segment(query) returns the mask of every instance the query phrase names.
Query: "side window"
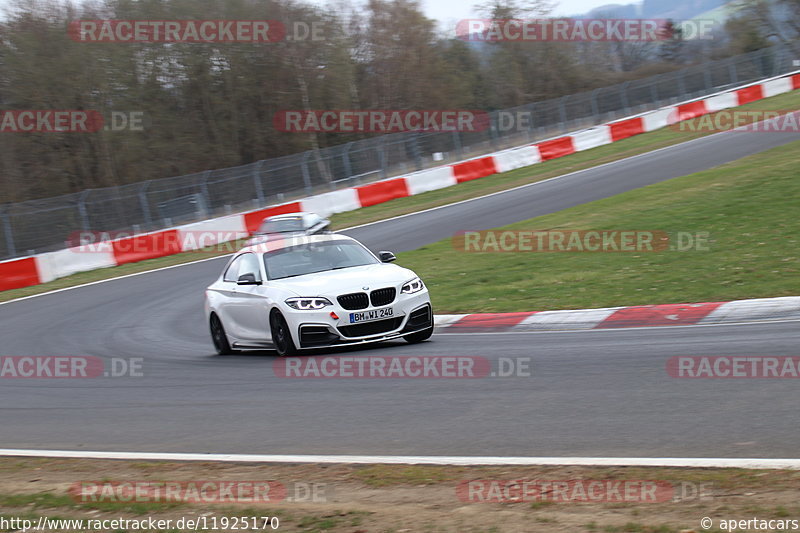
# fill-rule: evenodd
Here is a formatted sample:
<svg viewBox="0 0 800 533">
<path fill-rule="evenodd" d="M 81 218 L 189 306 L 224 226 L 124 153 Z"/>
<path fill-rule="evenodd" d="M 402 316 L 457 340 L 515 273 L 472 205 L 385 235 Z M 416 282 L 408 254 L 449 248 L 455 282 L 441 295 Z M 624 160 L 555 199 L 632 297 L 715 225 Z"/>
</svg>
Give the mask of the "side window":
<svg viewBox="0 0 800 533">
<path fill-rule="evenodd" d="M 241 256 L 241 263 L 238 271 L 237 280 L 241 275 L 253 273 L 256 280 L 261 281 L 261 276 L 258 259 L 256 255 L 252 253 L 248 253 Z"/>
<path fill-rule="evenodd" d="M 244 257 L 244 255 L 238 257 L 230 264 L 225 273 L 223 277 L 223 281 L 228 282 L 236 282 L 239 276 L 238 273 Z"/>
</svg>

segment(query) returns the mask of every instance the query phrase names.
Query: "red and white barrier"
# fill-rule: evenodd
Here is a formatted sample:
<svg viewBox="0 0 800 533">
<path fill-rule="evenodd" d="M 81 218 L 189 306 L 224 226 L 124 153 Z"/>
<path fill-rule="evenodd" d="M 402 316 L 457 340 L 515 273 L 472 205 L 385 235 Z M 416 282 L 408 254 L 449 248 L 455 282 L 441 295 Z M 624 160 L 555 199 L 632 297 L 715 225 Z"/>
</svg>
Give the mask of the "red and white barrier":
<svg viewBox="0 0 800 533">
<path fill-rule="evenodd" d="M 484 157 L 478 158 L 455 164 L 451 166 L 457 182 L 460 183 L 488 176 L 497 173 L 494 157 L 490 155 Z"/>
<path fill-rule="evenodd" d="M 800 319 L 800 297 L 781 297 L 733 301 L 686 304 L 671 304 L 572 310 L 512 313 L 493 313 L 458 315 L 435 315 L 435 326 L 440 333 L 481 333 L 501 331 L 557 331 L 643 327 L 655 327 L 734 323 L 753 321 Z"/>
<path fill-rule="evenodd" d="M 409 195 L 415 195 L 430 191 L 448 187 L 458 183 L 452 166 L 443 166 L 417 172 L 405 177 L 406 184 Z"/>
<path fill-rule="evenodd" d="M 762 86 L 761 84 L 756 84 L 736 91 L 737 99 L 737 104 L 741 106 L 764 98 Z"/>
<path fill-rule="evenodd" d="M 25 257 L 27 258 L 16 259 L 0 263 L 0 290 L 7 290 L 25 287 L 42 283 L 42 281 L 39 275 L 35 257 Z"/>
<path fill-rule="evenodd" d="M 581 151 L 586 150 L 607 144 L 613 142 L 612 137 L 612 128 L 608 125 L 604 125 L 593 128 L 577 133 L 572 136 L 574 146 L 576 151 Z"/>
<path fill-rule="evenodd" d="M 572 136 L 565 136 L 559 138 L 543 141 L 535 145 L 538 149 L 540 154 L 541 160 L 545 161 L 561 157 L 575 153 L 575 148 Z"/>
<path fill-rule="evenodd" d="M 637 117 L 620 121 L 609 124 L 612 140 L 614 142 L 636 135 L 640 134 L 645 132 L 644 126 L 644 121 L 642 117 Z"/>
<path fill-rule="evenodd" d="M 385 180 L 358 187 L 356 189 L 361 207 L 367 207 L 390 201 L 394 199 L 405 197 L 410 195 L 406 184 L 405 178 L 392 178 L 394 179 Z"/>
<path fill-rule="evenodd" d="M 730 92 L 732 93 L 725 93 L 711 97 L 706 100 L 706 108 L 711 113 L 737 106 L 738 98 L 736 93 Z"/>
<path fill-rule="evenodd" d="M 319 214 L 320 216 L 327 217 L 333 214 L 345 212 L 357 209 L 361 207 L 357 191 L 353 188 L 347 188 L 309 197 L 301 200 L 302 210 Z"/>
<path fill-rule="evenodd" d="M 541 162 L 541 160 L 538 149 L 532 145 L 505 150 L 492 155 L 495 160 L 495 166 L 498 173 L 505 172 L 532 165 Z"/>
<path fill-rule="evenodd" d="M 793 90 L 791 78 L 785 77 L 767 81 L 762 84 L 765 99 L 766 98 L 789 92 Z"/>
<path fill-rule="evenodd" d="M 35 257 L 40 280 L 40 283 L 46 283 L 55 279 L 86 271 L 110 267 L 118 265 L 113 252 L 113 247 L 109 241 L 96 244 L 76 247 L 40 254 Z"/>
<path fill-rule="evenodd" d="M 233 241 L 244 238 L 250 235 L 246 228 L 244 218 L 240 215 L 233 215 L 225 217 L 179 226 L 177 229 L 182 252 L 193 251 L 225 242 Z"/>
<path fill-rule="evenodd" d="M 679 105 L 676 108 L 676 118 L 675 122 L 679 122 L 692 119 L 706 114 L 709 112 L 706 106 L 706 100 L 701 100 Z"/>
<path fill-rule="evenodd" d="M 380 204 L 399 198 L 420 194 L 498 173 L 513 170 L 625 139 L 642 133 L 656 130 L 681 121 L 795 90 L 800 89 L 800 73 L 767 80 L 730 90 L 701 99 L 667 107 L 560 137 L 510 149 L 453 164 L 437 167 L 356 187 L 324 193 L 292 202 L 146 234 L 137 235 L 104 243 L 46 253 L 26 258 L 0 262 L 0 291 L 43 283 L 79 272 L 145 260 L 190 251 L 240 238 L 253 233 L 265 217 L 302 210 L 316 212 L 324 216 Z M 519 320 L 525 323 L 549 321 L 550 315 L 539 313 Z M 554 321 L 562 320 L 565 315 L 552 315 Z"/>
<path fill-rule="evenodd" d="M 644 126 L 646 132 L 652 131 L 666 127 L 676 122 L 676 113 L 674 107 L 668 107 L 649 112 L 642 115 Z"/>
</svg>

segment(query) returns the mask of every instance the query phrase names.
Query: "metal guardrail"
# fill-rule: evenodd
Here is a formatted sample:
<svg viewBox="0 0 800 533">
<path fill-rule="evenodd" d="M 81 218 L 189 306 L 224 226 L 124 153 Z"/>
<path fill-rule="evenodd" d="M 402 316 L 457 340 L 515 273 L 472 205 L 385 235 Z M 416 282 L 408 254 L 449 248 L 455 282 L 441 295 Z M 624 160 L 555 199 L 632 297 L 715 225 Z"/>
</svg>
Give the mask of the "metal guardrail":
<svg viewBox="0 0 800 533">
<path fill-rule="evenodd" d="M 668 73 L 491 113 L 491 127 L 482 132 L 394 133 L 326 148 L 260 161 L 247 165 L 100 189 L 0 206 L 0 260 L 64 248 L 68 236 L 81 231 L 121 231 L 144 232 L 275 203 L 424 169 L 586 128 L 690 99 L 702 97 L 731 87 L 790 72 L 797 68 L 792 62 L 800 56 L 798 46 L 780 45 Z M 504 131 L 498 119 L 502 113 L 513 113 L 526 111 L 532 119 L 525 130 Z M 196 202 L 188 208 L 180 203 L 188 197 Z"/>
</svg>

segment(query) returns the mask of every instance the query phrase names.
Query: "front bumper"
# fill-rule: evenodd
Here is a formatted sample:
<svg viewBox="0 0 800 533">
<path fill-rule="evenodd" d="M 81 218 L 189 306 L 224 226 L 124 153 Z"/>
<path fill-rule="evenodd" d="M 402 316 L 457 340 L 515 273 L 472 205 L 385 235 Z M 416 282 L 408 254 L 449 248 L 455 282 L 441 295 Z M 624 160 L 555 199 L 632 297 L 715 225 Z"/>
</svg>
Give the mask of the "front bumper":
<svg viewBox="0 0 800 533">
<path fill-rule="evenodd" d="M 418 294 L 404 296 L 390 304 L 396 314 L 390 318 L 354 324 L 349 324 L 349 314 L 354 311 L 347 311 L 336 305 L 327 307 L 319 311 L 291 311 L 286 318 L 291 330 L 296 346 L 301 349 L 354 345 L 395 339 L 411 333 L 433 327 L 433 314 L 427 289 Z M 338 320 L 329 316 L 332 311 L 338 316 Z"/>
</svg>

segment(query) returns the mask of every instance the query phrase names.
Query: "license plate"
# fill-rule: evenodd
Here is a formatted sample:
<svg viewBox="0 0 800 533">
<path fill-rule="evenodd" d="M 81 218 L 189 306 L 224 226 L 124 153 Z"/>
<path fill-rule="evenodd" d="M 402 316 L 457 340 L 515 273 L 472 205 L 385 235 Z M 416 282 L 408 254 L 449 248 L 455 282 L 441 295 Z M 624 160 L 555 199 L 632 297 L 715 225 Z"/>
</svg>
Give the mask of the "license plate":
<svg viewBox="0 0 800 533">
<path fill-rule="evenodd" d="M 393 315 L 393 308 L 383 308 L 374 310 L 360 312 L 350 313 L 350 323 L 356 323 L 372 321 L 392 317 Z"/>
</svg>

